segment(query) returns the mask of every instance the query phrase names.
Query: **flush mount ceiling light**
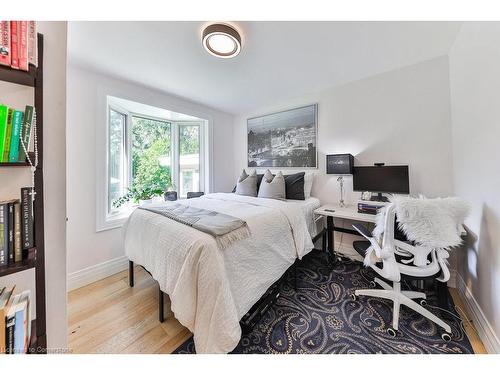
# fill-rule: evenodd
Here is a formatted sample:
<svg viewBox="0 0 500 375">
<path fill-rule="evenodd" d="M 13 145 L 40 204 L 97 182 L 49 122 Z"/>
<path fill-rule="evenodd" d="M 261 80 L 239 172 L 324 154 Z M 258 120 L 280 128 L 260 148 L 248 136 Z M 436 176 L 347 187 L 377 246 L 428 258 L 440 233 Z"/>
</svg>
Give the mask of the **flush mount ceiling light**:
<svg viewBox="0 0 500 375">
<path fill-rule="evenodd" d="M 232 58 L 239 54 L 241 50 L 241 38 L 238 32 L 231 26 L 224 24 L 213 24 L 208 26 L 203 30 L 202 41 L 204 48 L 212 55 L 221 58 Z"/>
</svg>

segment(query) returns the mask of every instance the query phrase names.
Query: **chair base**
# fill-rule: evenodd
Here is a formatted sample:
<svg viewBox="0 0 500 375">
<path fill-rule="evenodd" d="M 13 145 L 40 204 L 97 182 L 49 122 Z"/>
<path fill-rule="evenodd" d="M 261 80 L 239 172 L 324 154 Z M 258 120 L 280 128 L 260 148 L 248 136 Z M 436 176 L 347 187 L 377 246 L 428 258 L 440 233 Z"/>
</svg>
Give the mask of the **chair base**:
<svg viewBox="0 0 500 375">
<path fill-rule="evenodd" d="M 392 328 L 396 331 L 398 330 L 399 322 L 399 314 L 400 306 L 404 305 L 417 312 L 428 319 L 432 321 L 444 329 L 446 333 L 451 334 L 451 327 L 441 319 L 419 304 L 412 300 L 415 299 L 426 299 L 425 293 L 413 291 L 401 291 L 401 286 L 399 282 L 394 282 L 392 286 L 379 278 L 375 278 L 374 281 L 384 289 L 366 289 L 356 290 L 354 293 L 355 296 L 367 296 L 381 298 L 391 300 L 393 303 L 393 315 Z"/>
</svg>

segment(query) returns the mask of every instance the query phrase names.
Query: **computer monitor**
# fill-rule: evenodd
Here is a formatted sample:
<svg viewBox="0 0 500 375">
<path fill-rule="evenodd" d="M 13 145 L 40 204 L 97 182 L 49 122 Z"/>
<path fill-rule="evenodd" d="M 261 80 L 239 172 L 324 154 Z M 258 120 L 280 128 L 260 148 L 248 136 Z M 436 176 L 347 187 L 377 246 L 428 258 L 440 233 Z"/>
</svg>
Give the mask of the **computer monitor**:
<svg viewBox="0 0 500 375">
<path fill-rule="evenodd" d="M 377 200 L 382 198 L 382 193 L 388 193 L 409 194 L 409 176 L 408 165 L 403 166 L 355 166 L 353 172 L 353 191 L 366 191 L 378 193 L 378 198 Z"/>
</svg>

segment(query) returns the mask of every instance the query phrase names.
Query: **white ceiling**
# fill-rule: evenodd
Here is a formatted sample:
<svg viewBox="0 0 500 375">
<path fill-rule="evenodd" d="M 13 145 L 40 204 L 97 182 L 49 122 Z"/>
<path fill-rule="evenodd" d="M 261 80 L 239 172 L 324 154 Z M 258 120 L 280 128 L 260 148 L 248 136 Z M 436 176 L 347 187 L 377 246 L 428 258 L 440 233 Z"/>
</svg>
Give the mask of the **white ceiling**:
<svg viewBox="0 0 500 375">
<path fill-rule="evenodd" d="M 205 24 L 200 22 L 70 22 L 68 36 L 69 62 L 189 99 L 226 112 L 238 114 L 255 108 L 331 87 L 447 54 L 461 26 L 460 22 L 239 22 L 235 24 L 243 36 L 242 52 L 234 59 L 219 59 L 208 54 L 201 46 L 201 30 Z"/>
</svg>

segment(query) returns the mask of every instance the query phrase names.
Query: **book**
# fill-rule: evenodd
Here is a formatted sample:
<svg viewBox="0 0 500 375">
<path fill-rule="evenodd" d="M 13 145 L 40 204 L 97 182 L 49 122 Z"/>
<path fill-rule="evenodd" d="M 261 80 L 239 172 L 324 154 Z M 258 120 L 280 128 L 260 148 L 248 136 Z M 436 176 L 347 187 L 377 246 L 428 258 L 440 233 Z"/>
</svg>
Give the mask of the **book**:
<svg viewBox="0 0 500 375">
<path fill-rule="evenodd" d="M 19 69 L 19 21 L 10 21 L 11 37 L 11 67 L 15 69 Z"/>
<path fill-rule="evenodd" d="M 28 21 L 28 61 L 31 65 L 38 66 L 38 37 L 37 32 L 36 21 Z"/>
<path fill-rule="evenodd" d="M 0 21 L 0 65 L 4 65 L 9 66 L 11 65 L 11 38 L 10 25 L 10 21 Z"/>
<path fill-rule="evenodd" d="M 19 65 L 19 69 L 24 71 L 28 71 L 28 21 L 19 21 L 18 45 Z"/>
<path fill-rule="evenodd" d="M 7 329 L 6 325 L 7 321 L 7 315 L 10 309 L 12 302 L 13 297 L 13 293 L 15 289 L 15 286 L 9 289 L 5 288 L 0 297 L 0 354 L 5 354 L 7 345 L 6 340 L 6 336 Z"/>
<path fill-rule="evenodd" d="M 7 265 L 8 263 L 8 253 L 7 255 L 8 247 L 8 223 L 7 219 L 8 203 L 0 203 L 0 266 Z"/>
<path fill-rule="evenodd" d="M 22 354 L 26 353 L 28 346 L 28 329 L 30 324 L 28 324 L 29 319 L 28 315 L 29 315 L 28 309 L 29 303 L 29 291 L 24 291 L 24 292 L 16 296 L 17 300 L 13 302 L 13 306 L 11 308 L 11 312 L 15 315 L 14 338 L 14 347 L 13 354 Z"/>
<path fill-rule="evenodd" d="M 11 145 L 12 127 L 13 126 L 12 121 L 13 110 L 10 108 L 8 109 L 7 118 L 6 129 L 5 134 L 4 149 L 2 157 L 0 161 L 7 162 L 9 158 L 9 154 Z"/>
<path fill-rule="evenodd" d="M 30 292 L 28 289 L 27 291 L 23 291 L 21 295 L 20 302 L 22 309 L 22 318 L 24 329 L 23 328 L 22 342 L 19 343 L 22 353 L 27 353 L 30 342 L 31 334 L 31 326 L 30 303 Z M 17 316 L 16 319 L 17 321 Z"/>
<path fill-rule="evenodd" d="M 18 200 L 14 205 L 14 261 L 17 262 L 22 261 L 22 257 L 21 222 L 21 205 Z"/>
<path fill-rule="evenodd" d="M 7 252 L 8 262 L 9 264 L 14 263 L 14 203 L 9 201 L 8 206 L 8 219 L 7 223 L 8 233 L 8 247 Z"/>
<path fill-rule="evenodd" d="M 14 162 L 18 161 L 19 157 L 19 140 L 21 133 L 21 129 L 23 122 L 22 116 L 20 111 L 13 110 L 9 110 L 11 118 L 12 126 L 12 133 L 10 139 L 9 157 L 8 162 Z"/>
<path fill-rule="evenodd" d="M 6 318 L 6 328 L 5 339 L 6 343 L 5 348 L 5 353 L 8 354 L 13 354 L 14 342 L 14 333 L 15 319 L 15 315 L 13 316 L 11 315 Z"/>
<path fill-rule="evenodd" d="M 11 142 L 8 161 L 11 162 L 16 162 L 19 160 L 20 146 L 20 135 L 23 123 L 24 117 L 24 113 L 14 109 L 12 117 L 12 129 Z"/>
<path fill-rule="evenodd" d="M 22 249 L 25 250 L 32 248 L 34 245 L 33 222 L 33 214 L 32 187 L 22 187 L 21 190 L 21 217 L 22 227 L 21 231 L 22 245 Z"/>
<path fill-rule="evenodd" d="M 19 158 L 18 160 L 22 162 L 26 161 L 26 156 L 25 148 L 27 152 L 29 147 L 31 137 L 32 129 L 33 122 L 35 121 L 35 109 L 33 106 L 27 105 L 25 109 L 22 125 L 20 132 L 20 140 L 25 146 L 19 145 Z"/>
<path fill-rule="evenodd" d="M 18 294 L 13 297 L 10 307 L 11 308 L 7 311 L 6 318 L 6 353 L 10 354 L 14 354 L 15 344 L 15 335 L 16 315 L 16 311 L 22 294 Z"/>
<path fill-rule="evenodd" d="M 0 161 L 4 160 L 3 159 L 4 148 L 6 133 L 7 127 L 8 107 L 2 104 L 0 104 Z"/>
<path fill-rule="evenodd" d="M 36 21 L 28 21 L 28 62 L 36 67 L 37 65 L 38 67 L 38 43 L 37 30 Z"/>
</svg>

